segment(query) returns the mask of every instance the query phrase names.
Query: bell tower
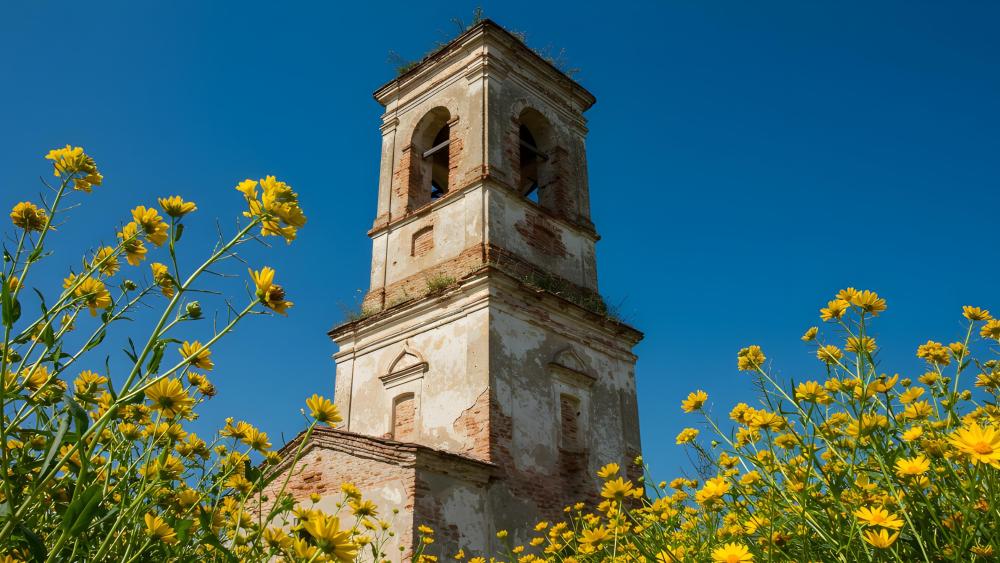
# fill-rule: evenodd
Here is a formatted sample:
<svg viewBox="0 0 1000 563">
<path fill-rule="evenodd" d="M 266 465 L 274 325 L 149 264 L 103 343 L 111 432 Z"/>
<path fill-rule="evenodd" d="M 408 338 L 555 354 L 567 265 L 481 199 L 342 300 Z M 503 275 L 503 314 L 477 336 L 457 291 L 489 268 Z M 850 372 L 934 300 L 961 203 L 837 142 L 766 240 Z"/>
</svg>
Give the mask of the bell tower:
<svg viewBox="0 0 1000 563">
<path fill-rule="evenodd" d="M 338 346 L 334 397 L 345 420 L 338 429 L 314 434 L 301 473 L 292 482 L 296 494 L 336 492 L 340 480 L 352 481 L 384 509 L 400 509 L 399 540 L 411 546 L 417 525 L 428 524 L 437 530 L 435 545 L 477 553 L 495 548 L 495 531 L 507 528 L 516 539 L 538 518 L 558 518 L 566 504 L 598 498 L 597 468 L 613 461 L 627 467 L 640 450 L 633 347 L 643 335 L 610 315 L 598 291 L 595 245 L 599 238 L 591 220 L 585 146 L 587 111 L 595 97 L 497 24 L 485 19 L 373 94 L 384 108 L 377 211 L 369 236 L 372 242 L 371 282 L 359 316 L 328 333 Z"/>
</svg>

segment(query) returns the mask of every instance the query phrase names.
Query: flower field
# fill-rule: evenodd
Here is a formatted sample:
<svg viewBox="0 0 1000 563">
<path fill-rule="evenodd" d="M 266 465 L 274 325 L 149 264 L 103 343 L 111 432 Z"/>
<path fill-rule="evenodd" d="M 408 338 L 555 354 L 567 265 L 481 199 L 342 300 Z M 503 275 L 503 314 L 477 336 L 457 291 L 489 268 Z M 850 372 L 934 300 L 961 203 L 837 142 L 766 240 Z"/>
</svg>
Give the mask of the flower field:
<svg viewBox="0 0 1000 563">
<path fill-rule="evenodd" d="M 307 221 L 293 188 L 271 176 L 239 182 L 232 195 L 241 208 L 238 227 L 209 248 L 208 258 L 187 272 L 178 267 L 182 244 L 183 225 L 197 218 L 197 203 L 166 195 L 151 206 L 137 205 L 114 234 L 116 245 L 93 248 L 61 281 L 61 290 L 47 296 L 33 288 L 49 285 L 32 277 L 65 213 L 104 184 L 96 162 L 79 147 L 65 146 L 46 155 L 55 178 L 44 200 L 16 202 L 9 215 L 16 245 L 5 251 L 0 280 L 2 312 L 0 461 L 5 472 L 0 487 L 0 561 L 343 561 L 366 560 L 573 561 L 993 561 L 1000 545 L 1000 414 L 998 410 L 1000 322 L 983 308 L 968 306 L 959 312 L 964 328 L 950 344 L 928 340 L 913 351 L 926 364 L 922 373 L 896 374 L 879 363 L 873 328 L 887 301 L 873 291 L 845 288 L 818 310 L 819 326 L 808 329 L 800 339 L 815 350 L 818 378 L 779 382 L 763 349 L 750 345 L 736 353 L 736 368 L 755 385 L 756 396 L 728 409 L 728 420 L 709 415 L 710 396 L 693 390 L 678 406 L 694 421 L 674 439 L 696 460 L 691 475 L 660 483 L 628 481 L 618 459 L 601 468 L 601 504 L 567 506 L 562 521 L 524 523 L 532 538 L 526 545 L 513 545 L 507 531 L 497 532 L 501 553 L 439 553 L 431 529 L 422 526 L 418 548 L 407 554 L 392 549 L 391 519 L 347 482 L 336 512 L 317 510 L 318 496 L 296 503 L 282 486 L 274 499 L 259 494 L 275 477 L 267 468 L 278 459 L 267 435 L 246 421 L 231 419 L 212 436 L 198 436 L 187 428 L 199 405 L 214 395 L 212 347 L 249 314 L 288 314 L 295 309 L 272 267 L 238 265 L 237 247 L 258 238 L 275 237 L 290 244 Z M 233 288 L 250 287 L 245 303 L 227 309 L 224 322 L 208 323 L 196 297 L 206 275 L 225 268 L 241 272 Z M 105 362 L 105 338 L 115 330 L 131 335 L 127 369 L 113 373 Z M 320 395 L 305 400 L 307 430 L 341 421 L 335 404 Z M 155 307 L 159 318 L 148 327 L 121 323 L 138 307 Z"/>
</svg>

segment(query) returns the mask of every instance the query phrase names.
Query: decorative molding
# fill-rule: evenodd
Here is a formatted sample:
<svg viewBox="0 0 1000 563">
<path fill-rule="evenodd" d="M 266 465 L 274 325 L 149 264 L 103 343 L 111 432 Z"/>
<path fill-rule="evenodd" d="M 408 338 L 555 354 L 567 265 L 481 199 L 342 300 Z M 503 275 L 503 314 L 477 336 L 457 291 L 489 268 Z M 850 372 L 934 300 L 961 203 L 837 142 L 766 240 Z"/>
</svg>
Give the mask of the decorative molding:
<svg viewBox="0 0 1000 563">
<path fill-rule="evenodd" d="M 584 362 L 580 357 L 570 346 L 557 354 L 554 360 L 549 363 L 550 372 L 555 379 L 567 385 L 585 389 L 592 387 L 597 377 L 587 372 L 589 371 Z"/>
<path fill-rule="evenodd" d="M 385 374 L 379 377 L 386 389 L 391 388 L 423 378 L 428 369 L 428 364 L 420 353 L 412 349 L 408 342 L 404 342 L 403 348 L 390 364 Z"/>
</svg>

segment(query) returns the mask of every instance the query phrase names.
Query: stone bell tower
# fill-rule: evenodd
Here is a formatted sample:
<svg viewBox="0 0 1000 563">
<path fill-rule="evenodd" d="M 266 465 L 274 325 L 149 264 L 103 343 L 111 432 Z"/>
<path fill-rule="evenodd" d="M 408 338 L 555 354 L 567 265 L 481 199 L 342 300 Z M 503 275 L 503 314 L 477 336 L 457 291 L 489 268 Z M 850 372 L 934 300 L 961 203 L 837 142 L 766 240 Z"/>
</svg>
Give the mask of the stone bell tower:
<svg viewBox="0 0 1000 563">
<path fill-rule="evenodd" d="M 482 21 L 374 93 L 384 108 L 377 213 L 369 236 L 372 242 L 371 282 L 360 317 L 329 331 L 337 346 L 335 400 L 345 420 L 338 429 L 314 432 L 291 486 L 297 496 L 319 492 L 332 507 L 342 481 L 352 481 L 385 511 L 398 507 L 397 535 L 404 548 L 413 544 L 416 526 L 426 523 L 437 530 L 435 547 L 479 553 L 496 548 L 495 531 L 508 528 L 515 539 L 540 518 L 557 518 L 568 503 L 596 499 L 599 485 L 594 471 L 607 462 L 629 463 L 640 451 L 633 348 L 642 334 L 609 316 L 598 292 L 595 245 L 599 238 L 590 217 L 583 114 L 596 100 L 591 94 L 494 22 Z M 300 438 L 285 447 L 292 452 Z"/>
</svg>

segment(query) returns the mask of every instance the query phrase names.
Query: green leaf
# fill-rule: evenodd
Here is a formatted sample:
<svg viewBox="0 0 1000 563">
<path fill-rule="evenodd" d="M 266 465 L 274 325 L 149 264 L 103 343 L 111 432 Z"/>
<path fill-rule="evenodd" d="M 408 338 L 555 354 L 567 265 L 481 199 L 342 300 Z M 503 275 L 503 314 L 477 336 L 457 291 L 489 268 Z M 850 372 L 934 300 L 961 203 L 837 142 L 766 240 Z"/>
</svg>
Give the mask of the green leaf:
<svg viewBox="0 0 1000 563">
<path fill-rule="evenodd" d="M 27 263 L 31 263 L 39 259 L 43 251 L 43 246 L 36 246 L 30 254 L 27 259 Z"/>
<path fill-rule="evenodd" d="M 225 556 L 226 560 L 233 563 L 237 563 L 237 558 L 222 544 L 216 535 L 214 533 L 210 534 L 206 534 L 201 541 L 202 544 L 208 544 L 213 546 L 217 550 Z"/>
<path fill-rule="evenodd" d="M 158 372 L 166 347 L 166 342 L 162 341 L 158 341 L 154 346 L 152 356 L 148 364 L 148 373 L 155 374 Z"/>
<path fill-rule="evenodd" d="M 87 528 L 93 519 L 103 497 L 102 491 L 103 486 L 99 484 L 93 484 L 79 497 L 84 500 L 84 505 L 78 510 L 78 514 L 75 521 L 68 530 L 71 536 L 76 536 Z"/>
<path fill-rule="evenodd" d="M 95 348 L 102 343 L 106 336 L 106 330 L 101 330 L 85 347 L 85 351 L 91 350 Z"/>
<path fill-rule="evenodd" d="M 85 410 L 73 399 L 67 395 L 65 399 L 70 411 L 75 419 L 77 431 L 78 434 L 83 434 L 89 427 L 90 420 Z"/>
<path fill-rule="evenodd" d="M 176 224 L 174 231 L 174 241 L 175 243 L 180 240 L 184 230 L 184 224 Z"/>
<path fill-rule="evenodd" d="M 53 438 L 50 448 L 45 457 L 41 468 L 38 474 L 44 476 L 49 465 L 50 465 L 58 451 L 69 428 L 72 415 L 66 412 L 66 416 L 63 420 L 56 434 Z"/>
<path fill-rule="evenodd" d="M 47 549 L 43 541 L 30 529 L 22 523 L 18 523 L 17 528 L 18 532 L 23 535 L 34 560 L 39 563 L 43 563 L 47 558 Z"/>
<path fill-rule="evenodd" d="M 135 349 L 134 343 L 130 336 L 128 339 L 130 350 L 123 350 L 130 359 L 132 360 L 133 364 L 138 363 L 138 355 Z"/>
<path fill-rule="evenodd" d="M 181 544 L 185 544 L 188 540 L 190 528 L 194 525 L 194 520 L 190 519 L 182 519 L 177 521 L 174 527 L 177 534 L 178 539 Z"/>
<path fill-rule="evenodd" d="M 14 317 L 14 309 L 13 305 L 14 301 L 6 275 L 0 278 L 0 302 L 2 306 L 2 323 L 6 326 L 12 326 L 16 320 Z"/>
</svg>

